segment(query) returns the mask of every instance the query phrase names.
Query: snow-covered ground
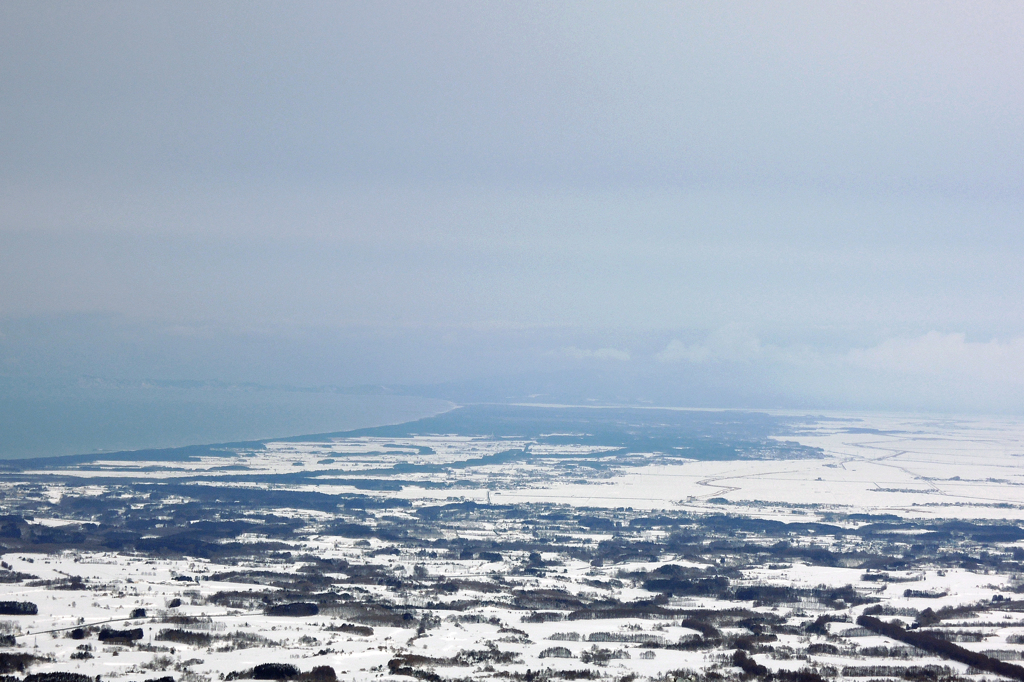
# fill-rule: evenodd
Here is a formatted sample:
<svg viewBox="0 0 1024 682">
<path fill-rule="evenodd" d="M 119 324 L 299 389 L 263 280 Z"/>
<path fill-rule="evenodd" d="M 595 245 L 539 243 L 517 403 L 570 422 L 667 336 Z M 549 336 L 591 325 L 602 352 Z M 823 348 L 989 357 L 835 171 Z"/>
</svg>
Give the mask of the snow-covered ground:
<svg viewBox="0 0 1024 682">
<path fill-rule="evenodd" d="M 37 512 L 5 532 L 0 601 L 32 602 L 37 614 L 0 616 L 0 633 L 16 637 L 0 654 L 32 654 L 31 673 L 61 671 L 143 682 L 169 675 L 182 682 L 206 682 L 265 663 L 292 663 L 303 672 L 329 665 L 344 679 L 408 678 L 410 671 L 431 671 L 444 678 L 524 678 L 529 671 L 560 679 L 685 676 L 689 670 L 738 675 L 730 657 L 738 645 L 771 670 L 813 669 L 827 677 L 892 676 L 871 666 L 943 665 L 974 678 L 978 672 L 865 631 L 853 622 L 870 606 L 909 625 L 924 611 L 975 605 L 976 612 L 952 611 L 940 624 L 966 648 L 1014 661 L 1024 655 L 1024 608 L 1013 596 L 1023 591 L 1024 540 L 1007 537 L 982 548 L 944 530 L 940 540 L 928 524 L 956 520 L 999 521 L 1012 532 L 1024 515 L 1024 422 L 1008 419 L 948 419 L 878 415 L 832 416 L 796 421 L 776 438 L 822 449 L 820 458 L 700 460 L 656 452 L 619 454 L 612 447 L 453 435 L 339 438 L 329 442 L 283 442 L 184 461 L 102 461 L 21 472 L 1 482 L 5 514 L 36 505 Z M 205 522 L 246 521 L 248 530 L 214 542 L 250 543 L 257 551 L 218 558 L 164 550 L 102 551 L 66 534 L 101 532 L 114 521 L 100 517 L 87 501 L 125 499 L 125 510 L 163 507 L 167 514 L 138 537 L 155 539 Z M 698 521 L 718 514 L 790 525 L 778 531 L 746 530 L 686 539 L 688 549 L 671 548 L 672 525 L 631 526 L 633 520 L 655 512 Z M 658 595 L 643 581 L 673 565 L 696 575 L 727 575 L 731 593 Z M 311 506 L 245 507 L 245 492 L 267 490 L 376 501 L 352 511 Z M 794 553 L 789 559 L 753 560 L 758 547 L 817 547 L 841 558 L 830 565 Z M 793 588 L 792 602 L 733 598 L 746 586 Z M 589 561 L 616 542 L 656 548 L 654 555 Z M 269 605 L 310 600 L 321 605 L 315 616 L 268 615 Z M 877 538 L 857 532 L 874 518 L 915 520 L 916 526 L 887 528 Z M 949 555 L 962 552 L 965 559 L 919 562 L 910 553 L 930 542 Z M 230 512 L 189 491 L 213 486 L 232 492 Z M 101 628 L 144 631 L 135 642 L 100 642 Z M 850 587 L 856 604 L 806 596 L 817 590 Z M 260 534 L 259 523 L 293 522 L 293 536 Z M 701 622 L 717 627 L 720 646 L 690 646 L 702 637 Z M 207 504 L 209 518 L 180 519 L 175 509 Z M 400 536 L 377 531 L 406 523 L 431 537 Z M 611 605 L 656 604 L 641 613 L 596 612 Z M 145 484 L 176 485 L 173 494 L 159 498 Z M 466 502 L 517 513 L 478 515 Z M 887 557 L 889 565 L 872 569 L 869 553 Z M 450 504 L 457 516 L 422 515 Z M 815 631 L 807 627 L 823 614 L 835 618 Z M 828 538 L 804 524 L 831 523 Z M 67 530 L 63 540 L 28 541 Z M 455 547 L 475 546 L 477 553 L 459 557 Z M 893 648 L 892 656 L 878 656 L 879 647 Z M 480 553 L 492 542 L 496 558 Z M 511 450 L 529 455 L 499 459 Z M 597 513 L 600 523 L 578 520 Z"/>
</svg>

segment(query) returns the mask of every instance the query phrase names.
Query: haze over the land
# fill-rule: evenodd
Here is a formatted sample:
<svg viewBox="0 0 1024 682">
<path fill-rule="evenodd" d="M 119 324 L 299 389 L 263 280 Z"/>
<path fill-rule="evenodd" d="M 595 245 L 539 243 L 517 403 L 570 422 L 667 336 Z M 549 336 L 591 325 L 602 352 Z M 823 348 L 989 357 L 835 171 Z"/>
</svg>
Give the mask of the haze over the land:
<svg viewBox="0 0 1024 682">
<path fill-rule="evenodd" d="M 366 3 L 4 3 L 0 9 L 0 400 L 46 385 L 141 386 L 145 380 L 300 386 L 402 385 L 409 391 L 453 399 L 636 402 L 676 405 L 1019 412 L 1024 398 L 1024 97 L 1024 6 L 1018 3 Z"/>
</svg>

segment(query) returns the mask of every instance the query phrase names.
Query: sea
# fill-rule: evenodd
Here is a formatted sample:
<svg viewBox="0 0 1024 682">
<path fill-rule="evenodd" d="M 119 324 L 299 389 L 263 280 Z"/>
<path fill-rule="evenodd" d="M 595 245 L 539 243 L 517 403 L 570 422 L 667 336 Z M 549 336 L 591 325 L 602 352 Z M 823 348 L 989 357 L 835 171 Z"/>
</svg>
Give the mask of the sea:
<svg viewBox="0 0 1024 682">
<path fill-rule="evenodd" d="M 406 422 L 440 413 L 454 406 L 443 400 L 368 390 L 348 392 L 331 389 L 311 389 L 247 385 L 140 383 L 128 385 L 88 382 L 26 384 L 0 381 L 0 459 L 43 457 L 245 441 L 327 433 Z"/>
</svg>

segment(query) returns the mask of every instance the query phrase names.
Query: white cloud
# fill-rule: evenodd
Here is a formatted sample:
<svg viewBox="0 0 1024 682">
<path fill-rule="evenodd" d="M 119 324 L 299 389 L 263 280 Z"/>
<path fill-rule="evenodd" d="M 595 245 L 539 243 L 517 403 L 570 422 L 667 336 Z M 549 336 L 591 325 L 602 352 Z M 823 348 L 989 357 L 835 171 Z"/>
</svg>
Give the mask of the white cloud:
<svg viewBox="0 0 1024 682">
<path fill-rule="evenodd" d="M 670 341 L 665 348 L 654 356 L 659 362 L 674 363 L 688 362 L 693 363 L 701 363 L 713 361 L 724 361 L 741 362 L 750 361 L 761 357 L 763 349 L 758 338 L 736 324 L 721 328 L 709 335 L 703 343 L 686 344 L 676 338 Z"/>
<path fill-rule="evenodd" d="M 630 353 L 625 350 L 613 348 L 583 349 L 573 346 L 561 348 L 561 354 L 577 360 L 595 359 L 602 360 L 629 361 L 631 357 Z"/>
<path fill-rule="evenodd" d="M 686 362 L 697 363 L 705 362 L 711 359 L 711 354 L 709 349 L 705 346 L 697 344 L 692 344 L 688 345 L 676 339 L 669 342 L 665 348 L 654 356 L 659 362 L 674 363 Z"/>
<path fill-rule="evenodd" d="M 971 341 L 966 334 L 934 331 L 914 336 L 891 337 L 874 345 L 840 349 L 802 344 L 766 345 L 744 330 L 732 327 L 716 331 L 704 339 L 688 343 L 675 338 L 652 357 L 656 362 L 702 368 L 716 385 L 741 387 L 748 392 L 792 397 L 792 400 L 846 407 L 854 406 L 887 409 L 993 412 L 1019 412 L 1024 402 L 1024 336 Z"/>
<path fill-rule="evenodd" d="M 934 331 L 915 337 L 896 337 L 884 340 L 876 345 L 835 352 L 798 345 L 780 346 L 763 344 L 754 336 L 737 327 L 726 327 L 711 334 L 701 342 L 687 344 L 675 338 L 653 357 L 656 361 L 667 363 L 751 362 L 828 373 L 851 371 L 872 374 L 965 379 L 1004 385 L 1008 383 L 1024 385 L 1024 336 L 1005 340 L 969 341 L 964 333 L 946 333 Z"/>
<path fill-rule="evenodd" d="M 963 333 L 942 333 L 933 331 L 918 337 L 902 337 L 889 339 L 873 347 L 851 350 L 844 359 L 853 366 L 871 370 L 904 374 L 969 376 L 978 379 L 995 380 L 1001 382 L 1024 383 L 1024 336 L 1004 341 L 994 339 L 986 342 L 968 341 Z"/>
</svg>

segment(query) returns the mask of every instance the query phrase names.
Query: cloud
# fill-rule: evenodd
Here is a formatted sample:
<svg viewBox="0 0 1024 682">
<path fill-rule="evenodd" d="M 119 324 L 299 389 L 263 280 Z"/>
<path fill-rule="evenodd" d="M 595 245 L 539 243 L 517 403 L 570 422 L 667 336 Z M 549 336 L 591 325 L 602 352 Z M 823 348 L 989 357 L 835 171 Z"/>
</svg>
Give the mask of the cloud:
<svg viewBox="0 0 1024 682">
<path fill-rule="evenodd" d="M 560 354 L 576 360 L 583 360 L 594 359 L 599 360 L 630 361 L 631 357 L 630 353 L 625 350 L 613 348 L 583 349 L 573 346 L 561 348 Z"/>
<path fill-rule="evenodd" d="M 697 340 L 673 339 L 650 358 L 663 366 L 665 372 L 682 372 L 680 376 L 699 377 L 707 391 L 730 390 L 750 396 L 752 404 L 814 404 L 826 407 L 915 410 L 921 411 L 1020 412 L 1024 399 L 1024 336 L 970 340 L 966 334 L 933 330 L 919 335 L 893 336 L 871 345 L 854 346 L 790 343 L 764 343 L 740 327 L 726 327 Z"/>
<path fill-rule="evenodd" d="M 671 340 L 664 349 L 654 356 L 657 361 L 667 363 L 703 363 L 715 361 L 748 362 L 762 357 L 764 350 L 758 338 L 738 325 L 729 325 L 712 333 L 701 343 L 687 344 L 677 339 Z"/>
<path fill-rule="evenodd" d="M 969 376 L 974 378 L 1004 382 L 1024 383 L 1024 337 L 1018 337 L 1005 341 L 994 339 L 985 342 L 967 341 L 965 333 L 944 333 L 932 331 L 920 336 L 891 338 L 869 348 L 851 350 L 844 359 L 847 363 L 856 367 L 875 371 L 922 375 Z"/>
<path fill-rule="evenodd" d="M 660 363 L 675 363 L 745 362 L 827 372 L 849 371 L 926 377 L 967 378 L 1000 383 L 1013 382 L 1024 384 L 1024 337 L 1015 337 L 1007 340 L 969 341 L 964 333 L 948 333 L 933 331 L 917 336 L 903 336 L 886 339 L 875 345 L 844 350 L 811 347 L 796 344 L 782 345 L 762 344 L 758 338 L 738 327 L 728 326 L 709 334 L 703 341 L 689 344 L 674 338 L 653 358 Z"/>
<path fill-rule="evenodd" d="M 705 346 L 694 344 L 688 345 L 676 339 L 669 342 L 665 348 L 653 357 L 660 362 L 672 363 L 689 362 L 696 363 L 705 362 L 711 359 L 711 354 L 709 349 Z"/>
</svg>

